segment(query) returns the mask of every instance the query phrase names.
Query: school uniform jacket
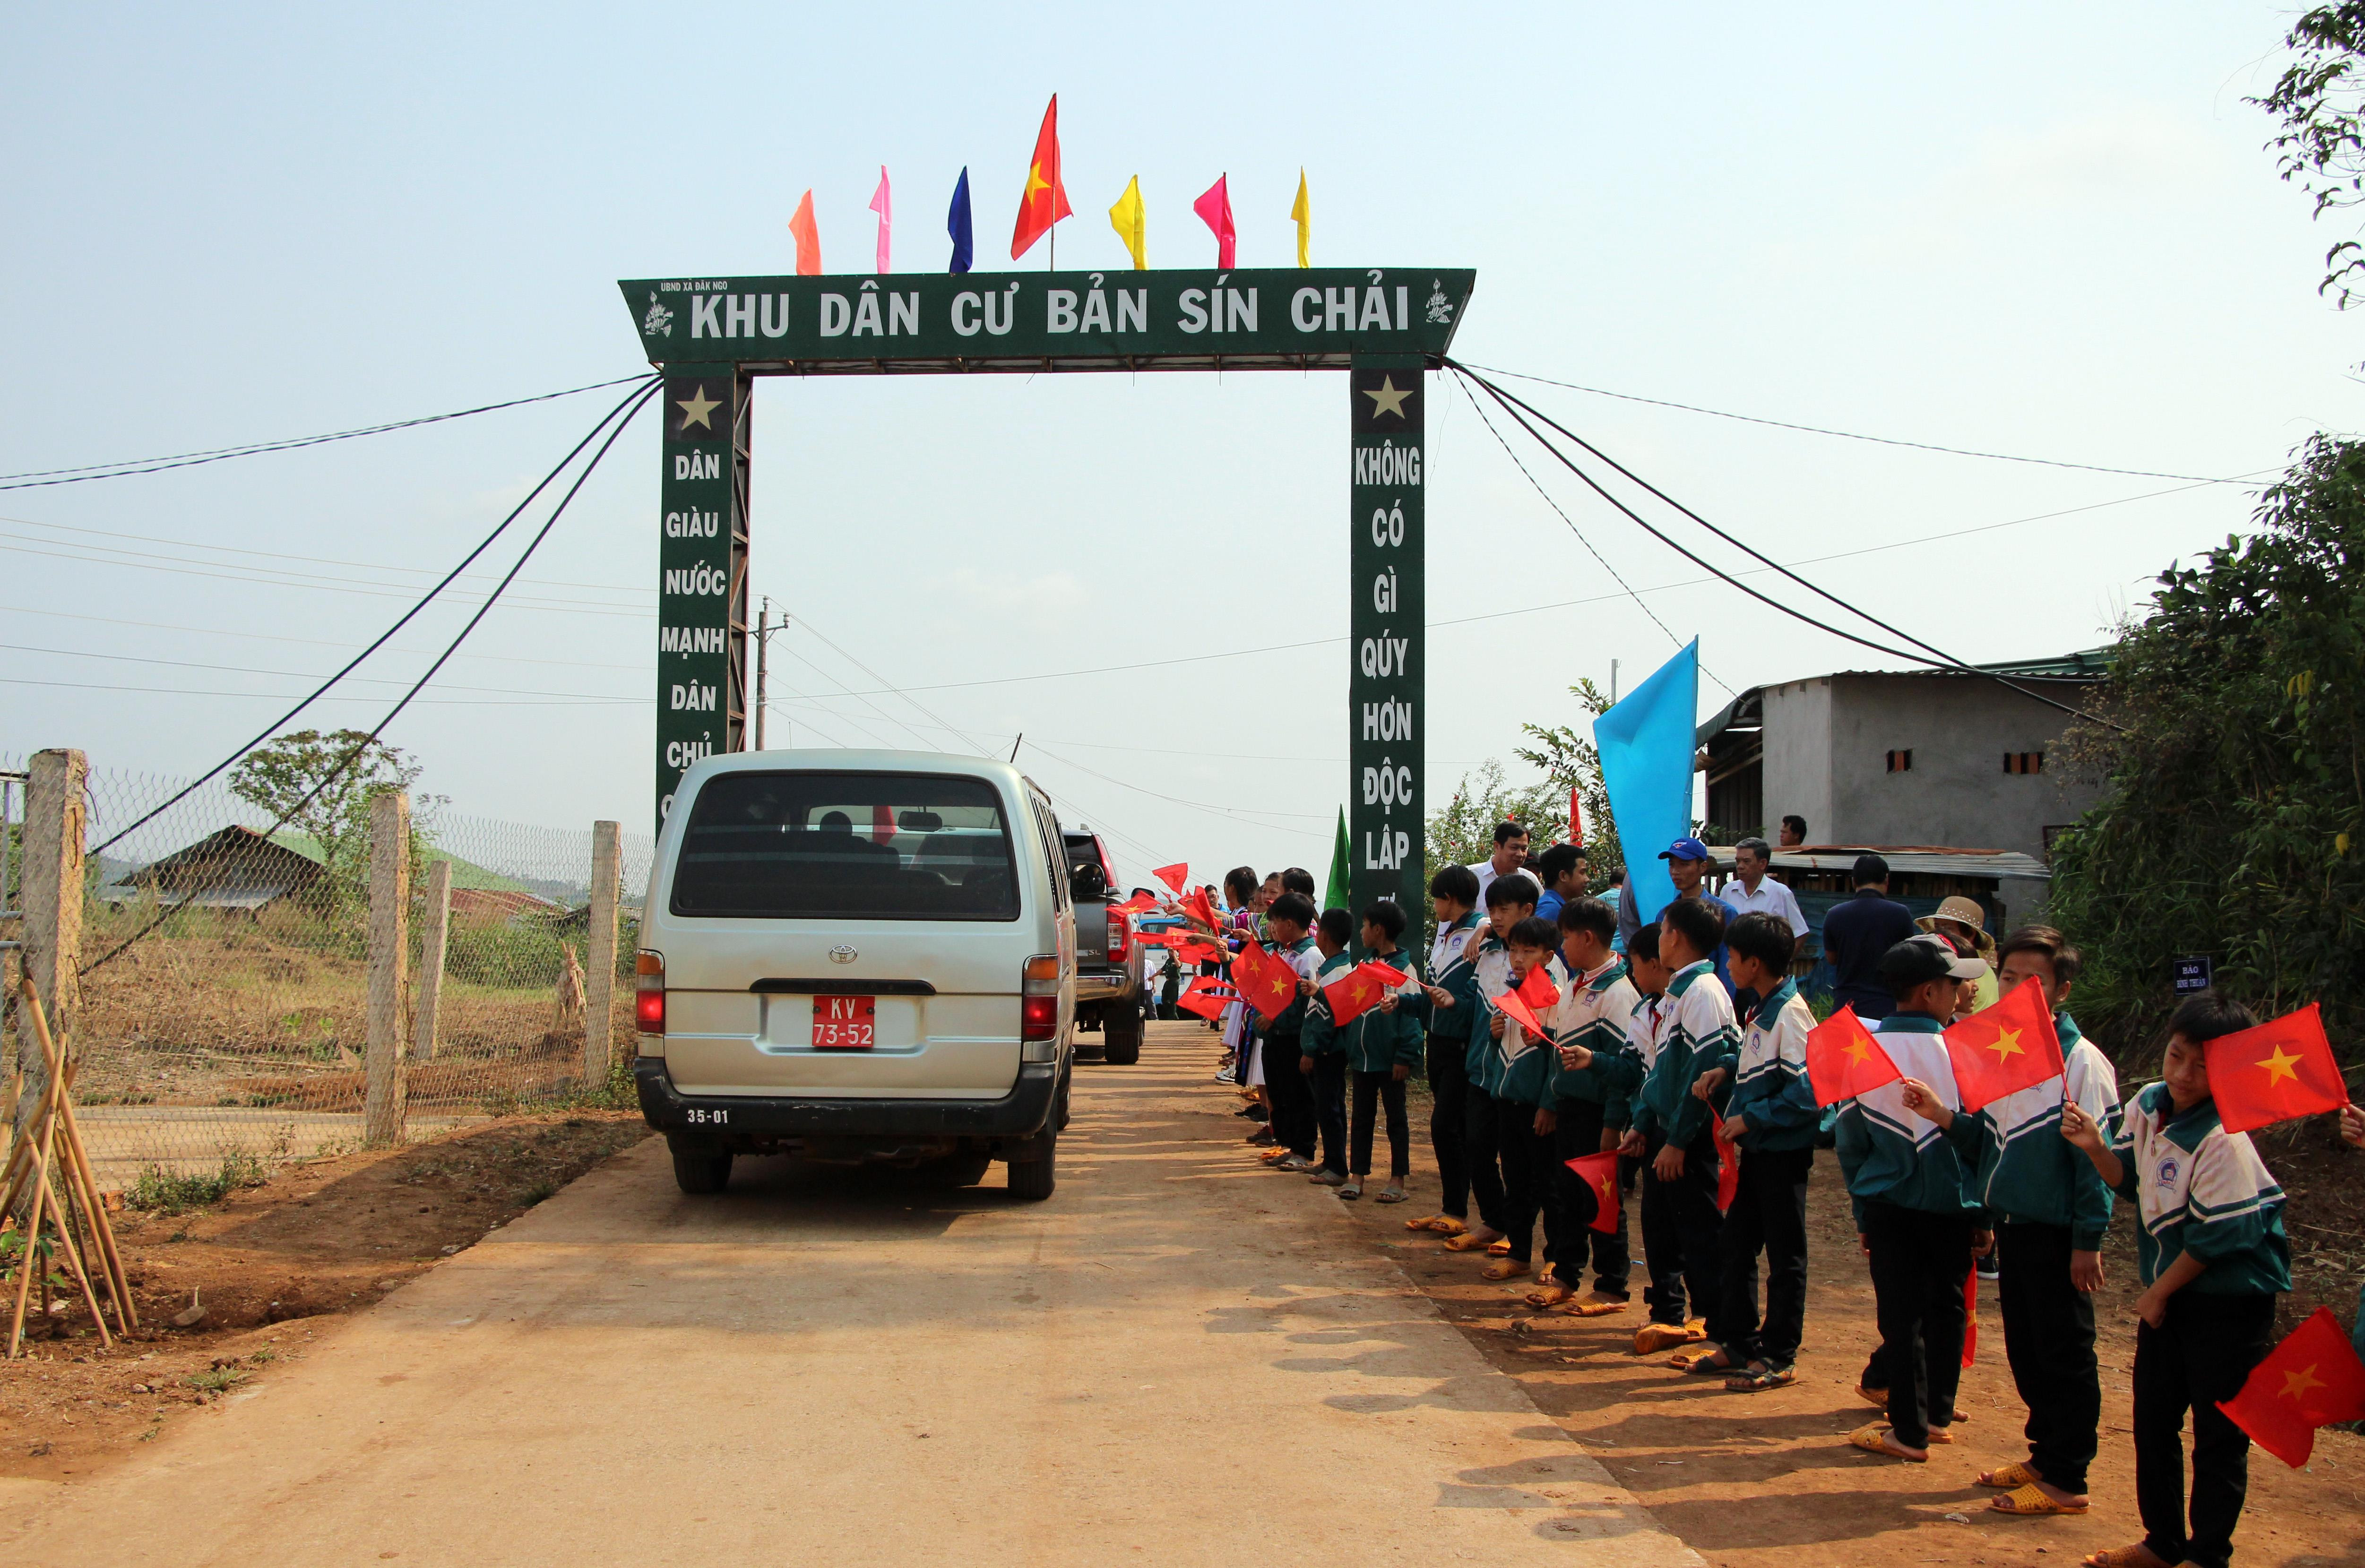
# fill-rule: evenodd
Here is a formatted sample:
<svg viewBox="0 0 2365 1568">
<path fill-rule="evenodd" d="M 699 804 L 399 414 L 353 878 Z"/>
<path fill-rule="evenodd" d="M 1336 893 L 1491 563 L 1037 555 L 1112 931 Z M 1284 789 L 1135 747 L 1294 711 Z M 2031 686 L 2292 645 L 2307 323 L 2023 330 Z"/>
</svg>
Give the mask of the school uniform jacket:
<svg viewBox="0 0 2365 1568">
<path fill-rule="evenodd" d="M 1498 983 L 1482 986 L 1481 1001 L 1486 1009 L 1474 1039 L 1482 1036 L 1493 1060 L 1488 1068 L 1493 1082 L 1488 1091 L 1496 1098 L 1529 1105 L 1550 1105 L 1552 1102 L 1548 1086 L 1558 1061 L 1547 1038 L 1529 1032 L 1518 1021 L 1506 1017 L 1504 1034 L 1498 1041 L 1492 1036 L 1491 1020 L 1495 1012 L 1492 998 L 1511 988 L 1510 969 L 1506 957 Z M 1570 987 L 1566 969 L 1557 957 L 1550 957 L 1543 967 L 1552 984 L 1565 995 Z"/>
<path fill-rule="evenodd" d="M 1660 1010 L 1661 1026 L 1655 1052 L 1635 1103 L 1633 1126 L 1647 1137 L 1658 1136 L 1679 1148 L 1687 1148 L 1701 1131 L 1710 1112 L 1708 1104 L 1690 1092 L 1699 1073 L 1732 1056 L 1738 1047 L 1731 999 L 1705 958 L 1678 971 L 1671 980 Z"/>
<path fill-rule="evenodd" d="M 1627 1036 L 1631 1021 L 1640 1001 L 1622 958 L 1615 957 L 1597 969 L 1575 978 L 1546 1021 L 1555 1045 L 1582 1046 L 1593 1052 L 1593 1059 L 1583 1069 L 1570 1070 L 1555 1062 L 1548 1082 L 1552 1102 L 1586 1101 L 1603 1106 L 1605 1127 L 1622 1129 L 1631 1118 L 1631 1097 L 1642 1081 L 1644 1063 Z"/>
<path fill-rule="evenodd" d="M 1342 1027 L 1333 1023 L 1327 998 L 1319 992 L 1308 1002 L 1308 1020 L 1302 1047 L 1308 1056 L 1339 1049 L 1347 1055 L 1349 1070 L 1366 1073 L 1388 1072 L 1396 1065 L 1419 1066 L 1423 1053 L 1423 1030 L 1418 1018 L 1412 1015 L 1405 999 L 1419 993 L 1418 982 L 1410 978 L 1392 990 L 1399 1003 L 1393 1014 L 1373 1006 L 1356 1015 Z M 1323 966 L 1317 983 L 1328 984 L 1354 967 L 1354 960 L 1343 953 Z M 1317 1047 L 1317 1018 L 1323 1043 Z M 1404 958 L 1400 952 L 1380 961 Z"/>
<path fill-rule="evenodd" d="M 2066 1072 L 1993 1102 L 1973 1115 L 1957 1115 L 1945 1136 L 1958 1156 L 1973 1170 L 1972 1186 L 1983 1204 L 2005 1221 L 2031 1222 L 2068 1228 L 2075 1250 L 2099 1250 L 2113 1213 L 2113 1194 L 2084 1154 L 2059 1135 L 2064 1097 L 2075 1099 L 2101 1129 L 2113 1129 L 2121 1110 L 2113 1067 L 2097 1047 L 2084 1039 L 2068 1014 L 2056 1014 L 2056 1027 L 2063 1047 Z"/>
<path fill-rule="evenodd" d="M 1449 926 L 1440 926 L 1429 952 L 1426 976 L 1427 983 L 1457 994 L 1457 1006 L 1438 1009 L 1423 991 L 1409 1003 L 1413 1015 L 1429 1032 L 1441 1039 L 1467 1041 L 1472 1013 L 1460 1002 L 1459 984 L 1471 968 L 1463 955 L 1469 934 L 1482 923 L 1474 911 Z"/>
<path fill-rule="evenodd" d="M 1939 1215 L 1978 1214 L 1980 1206 L 1967 1170 L 1933 1124 L 1905 1108 L 1899 1082 L 1893 1081 L 1842 1104 L 1834 1127 L 1837 1156 L 1850 1193 L 1859 1233 L 1865 1229 L 1866 1204 L 1874 1201 Z M 1942 1036 L 1945 1024 L 1926 1014 L 1896 1013 L 1870 1026 L 1901 1074 L 1927 1083 L 1948 1108 L 1960 1111 L 1959 1092 Z"/>
<path fill-rule="evenodd" d="M 1741 1116 L 1747 1127 L 1738 1142 L 1743 1149 L 1772 1152 L 1812 1148 L 1819 1135 L 1822 1115 L 1806 1070 L 1805 1041 L 1816 1020 L 1793 980 L 1787 979 L 1761 1002 L 1741 1036 L 1738 1051 L 1730 1062 L 1733 1084 L 1725 1114 Z"/>
<path fill-rule="evenodd" d="M 1646 997 L 1637 991 L 1636 1002 L 1627 1022 L 1627 1042 L 1640 1070 L 1628 1089 L 1623 1112 L 1624 1125 L 1634 1126 L 1642 1086 L 1656 1059 L 1664 1025 L 1672 1017 L 1664 993 Z"/>
<path fill-rule="evenodd" d="M 1268 1040 L 1300 1036 L 1306 1025 L 1307 998 L 1301 992 L 1263 1028 Z M 1274 949 L 1301 977 L 1313 977 L 1322 961 L 1314 938 L 1308 935 L 1285 947 Z"/>
<path fill-rule="evenodd" d="M 1496 1058 L 1488 1021 L 1491 1011 L 1485 999 L 1487 992 L 1499 993 L 1508 984 L 1508 962 L 1507 947 L 1488 930 L 1483 935 L 1475 958 L 1456 972 L 1453 980 L 1444 987 L 1455 996 L 1454 1010 L 1469 1019 L 1464 1061 L 1465 1079 L 1471 1086 L 1492 1094 L 1498 1081 L 1488 1077 L 1490 1064 Z"/>
<path fill-rule="evenodd" d="M 2143 1088 L 2123 1109 L 2110 1140 L 2124 1167 L 2118 1193 L 2138 1204 L 2139 1278 L 2147 1285 L 2181 1252 L 2191 1252 L 2207 1267 L 2186 1289 L 2213 1294 L 2289 1291 L 2289 1249 L 2282 1218 L 2284 1195 L 2246 1134 L 2225 1133 L 2213 1099 L 2179 1114 L 2165 1081 Z"/>
<path fill-rule="evenodd" d="M 1318 988 L 1351 969 L 1355 960 L 1344 950 L 1318 962 L 1314 976 L 1317 988 L 1313 996 L 1304 999 L 1305 1020 L 1300 1036 L 1301 1054 L 1311 1057 L 1346 1052 L 1345 1031 L 1335 1023 L 1325 996 Z M 1351 1021 L 1346 1028 L 1352 1029 L 1361 1019 Z"/>
</svg>

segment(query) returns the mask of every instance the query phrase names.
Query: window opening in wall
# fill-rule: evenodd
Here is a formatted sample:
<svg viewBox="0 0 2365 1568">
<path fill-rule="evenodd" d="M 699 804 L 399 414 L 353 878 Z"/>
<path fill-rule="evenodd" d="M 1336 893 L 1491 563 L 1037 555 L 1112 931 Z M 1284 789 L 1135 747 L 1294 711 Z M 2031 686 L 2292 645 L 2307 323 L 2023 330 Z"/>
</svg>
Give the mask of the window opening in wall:
<svg viewBox="0 0 2365 1568">
<path fill-rule="evenodd" d="M 2030 775 L 2042 773 L 2044 766 L 2044 755 L 2041 751 L 2003 753 L 2003 771 L 2007 774 Z"/>
<path fill-rule="evenodd" d="M 1891 774 L 1909 771 L 1912 768 L 1913 752 L 1909 748 L 1888 751 L 1886 755 L 1887 771 Z"/>
</svg>

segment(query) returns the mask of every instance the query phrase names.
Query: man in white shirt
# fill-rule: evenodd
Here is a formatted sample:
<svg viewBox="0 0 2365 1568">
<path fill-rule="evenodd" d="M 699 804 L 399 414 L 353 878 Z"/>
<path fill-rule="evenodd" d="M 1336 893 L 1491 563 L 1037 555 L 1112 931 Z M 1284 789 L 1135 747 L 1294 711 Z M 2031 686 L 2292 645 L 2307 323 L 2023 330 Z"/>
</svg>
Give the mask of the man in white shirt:
<svg viewBox="0 0 2365 1568">
<path fill-rule="evenodd" d="M 1525 876 L 1541 890 L 1541 882 L 1523 868 L 1529 845 L 1529 834 L 1517 823 L 1505 822 L 1497 824 L 1494 831 L 1494 848 L 1490 858 L 1468 866 L 1479 880 L 1480 908 L 1484 908 L 1485 892 L 1498 875 L 1517 873 Z"/>
<path fill-rule="evenodd" d="M 1771 846 L 1760 836 L 1743 839 L 1735 847 L 1735 873 L 1716 896 L 1733 910 L 1736 915 L 1755 913 L 1772 913 L 1787 920 L 1795 939 L 1804 937 L 1810 930 L 1794 894 L 1787 886 L 1768 877 Z"/>
</svg>

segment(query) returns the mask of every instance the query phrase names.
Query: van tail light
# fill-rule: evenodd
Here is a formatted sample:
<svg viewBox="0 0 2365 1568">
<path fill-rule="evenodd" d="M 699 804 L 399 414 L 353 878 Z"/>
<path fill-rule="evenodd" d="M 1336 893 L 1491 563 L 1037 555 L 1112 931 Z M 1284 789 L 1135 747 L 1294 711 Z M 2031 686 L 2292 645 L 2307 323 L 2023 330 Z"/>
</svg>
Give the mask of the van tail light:
<svg viewBox="0 0 2365 1568">
<path fill-rule="evenodd" d="M 639 1033 L 662 1036 L 666 1031 L 667 1016 L 664 960 L 662 954 L 650 950 L 639 950 L 635 961 L 635 1010 L 636 1026 Z"/>
<path fill-rule="evenodd" d="M 1058 1028 L 1060 973 L 1059 960 L 1056 955 L 1039 955 L 1027 959 L 1023 969 L 1021 1037 L 1023 1043 L 1048 1042 L 1055 1038 Z"/>
<path fill-rule="evenodd" d="M 1130 916 L 1113 908 L 1107 913 L 1107 927 L 1106 948 L 1108 958 L 1114 964 L 1123 965 L 1127 959 L 1132 935 Z"/>
</svg>

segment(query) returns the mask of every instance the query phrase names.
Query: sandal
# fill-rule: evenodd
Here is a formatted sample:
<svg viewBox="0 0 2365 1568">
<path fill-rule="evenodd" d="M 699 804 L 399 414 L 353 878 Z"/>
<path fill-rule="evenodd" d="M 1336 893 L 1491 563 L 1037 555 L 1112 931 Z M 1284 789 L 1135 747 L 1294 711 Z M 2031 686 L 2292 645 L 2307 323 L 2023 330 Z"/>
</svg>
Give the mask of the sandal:
<svg viewBox="0 0 2365 1568">
<path fill-rule="evenodd" d="M 1851 1434 L 1848 1440 L 1852 1447 L 1875 1454 L 1915 1463 L 1927 1463 L 1927 1452 L 1918 1456 L 1891 1446 L 1891 1428 L 1876 1423 L 1860 1428 Z"/>
<path fill-rule="evenodd" d="M 1723 1387 L 1730 1392 L 1759 1392 L 1788 1385 L 1797 1382 L 1797 1373 L 1792 1367 L 1775 1368 L 1754 1362 L 1740 1374 L 1726 1379 Z"/>
<path fill-rule="evenodd" d="M 1980 1472 L 1976 1478 L 1976 1484 L 1985 1487 L 2012 1490 L 2034 1484 L 2040 1477 L 2023 1462 L 2014 1462 L 1994 1470 Z"/>
<path fill-rule="evenodd" d="M 1460 1235 L 1467 1229 L 1466 1221 L 1449 1215 L 1440 1214 L 1405 1222 L 1405 1227 L 1410 1231 L 1433 1233 L 1449 1237 Z"/>
<path fill-rule="evenodd" d="M 2073 1504 L 2057 1501 L 2047 1495 L 2037 1484 L 2028 1484 L 1995 1496 L 1990 1500 L 1990 1511 L 2019 1517 L 2058 1515 L 2078 1516 L 2089 1513 L 2089 1505 L 2085 1503 Z"/>
<path fill-rule="evenodd" d="M 1607 1296 L 1597 1292 L 1564 1304 L 1557 1310 L 1564 1315 L 1582 1318 L 1608 1316 L 1627 1310 L 1631 1304 L 1628 1299 Z"/>
<path fill-rule="evenodd" d="M 1887 1402 L 1887 1391 L 1871 1389 L 1860 1383 L 1855 1387 L 1855 1391 L 1858 1397 L 1874 1406 L 1885 1408 Z"/>
<path fill-rule="evenodd" d="M 1467 1252 L 1489 1248 L 1496 1238 L 1490 1234 L 1480 1231 L 1464 1230 L 1451 1237 L 1444 1244 L 1446 1249 L 1457 1252 Z"/>
<path fill-rule="evenodd" d="M 1548 1310 L 1572 1299 L 1575 1294 L 1553 1280 L 1540 1280 L 1540 1288 L 1525 1294 L 1524 1299 L 1530 1306 Z"/>
<path fill-rule="evenodd" d="M 1487 1244 L 1486 1250 L 1490 1256 L 1497 1258 L 1509 1257 L 1510 1249 L 1508 1238 L 1498 1238 Z"/>
<path fill-rule="evenodd" d="M 1706 1374 L 1735 1371 L 1729 1358 L 1721 1361 L 1714 1359 L 1726 1355 L 1721 1347 L 1709 1346 L 1697 1350 L 1679 1351 L 1669 1357 L 1665 1365 L 1688 1374 Z"/>
<path fill-rule="evenodd" d="M 1482 1277 L 1491 1281 L 1503 1281 L 1524 1276 L 1529 1272 L 1530 1265 L 1526 1262 L 1505 1256 L 1490 1262 L 1482 1271 Z"/>
<path fill-rule="evenodd" d="M 1400 1184 L 1393 1182 L 1375 1197 L 1375 1202 L 1381 1204 L 1395 1204 L 1407 1201 L 1408 1195 Z"/>
<path fill-rule="evenodd" d="M 2104 1550 L 2088 1555 L 2081 1559 L 2080 1568 L 2170 1568 L 2159 1556 L 2142 1544 L 2128 1547 Z"/>
<path fill-rule="evenodd" d="M 1338 1189 L 1338 1196 L 1343 1200 L 1359 1200 L 1362 1194 L 1362 1185 L 1361 1180 L 1351 1178 Z"/>
</svg>

